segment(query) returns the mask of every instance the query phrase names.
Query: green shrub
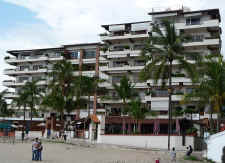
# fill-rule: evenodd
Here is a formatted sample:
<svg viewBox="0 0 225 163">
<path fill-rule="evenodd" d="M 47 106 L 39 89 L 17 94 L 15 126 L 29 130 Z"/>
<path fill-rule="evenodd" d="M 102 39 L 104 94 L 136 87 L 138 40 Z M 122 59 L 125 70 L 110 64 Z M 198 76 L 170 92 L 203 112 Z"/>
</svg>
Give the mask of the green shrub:
<svg viewBox="0 0 225 163">
<path fill-rule="evenodd" d="M 192 134 L 197 132 L 198 130 L 194 127 L 187 129 L 186 132 L 188 134 Z"/>
<path fill-rule="evenodd" d="M 184 160 L 195 161 L 202 161 L 200 160 L 195 156 L 184 156 Z"/>
<path fill-rule="evenodd" d="M 11 58 L 9 56 L 5 56 L 4 59 L 6 60 Z"/>
</svg>

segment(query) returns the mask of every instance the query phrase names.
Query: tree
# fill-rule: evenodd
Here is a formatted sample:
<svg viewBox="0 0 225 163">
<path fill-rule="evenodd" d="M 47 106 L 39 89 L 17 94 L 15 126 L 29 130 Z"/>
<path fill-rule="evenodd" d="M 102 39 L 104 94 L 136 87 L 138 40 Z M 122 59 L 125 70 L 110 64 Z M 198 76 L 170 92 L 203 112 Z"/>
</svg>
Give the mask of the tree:
<svg viewBox="0 0 225 163">
<path fill-rule="evenodd" d="M 4 117 L 9 116 L 11 116 L 13 114 L 13 110 L 8 108 L 8 105 L 5 98 L 4 97 L 7 92 L 7 90 L 2 90 L 4 91 L 0 92 L 0 116 Z"/>
<path fill-rule="evenodd" d="M 68 106 L 69 100 L 71 104 L 71 102 L 73 98 L 73 90 L 71 89 L 74 83 L 74 78 L 73 73 L 74 69 L 72 64 L 69 62 L 65 60 L 62 60 L 53 65 L 53 69 L 51 73 L 49 73 L 49 76 L 51 80 L 48 86 L 48 91 L 44 99 L 43 104 L 43 105 L 47 106 L 52 109 L 60 113 L 62 122 L 64 118 L 64 111 L 68 112 L 72 111 L 70 109 L 70 107 L 65 107 Z"/>
<path fill-rule="evenodd" d="M 144 104 L 143 106 L 140 99 L 135 99 L 137 100 L 131 100 L 128 105 L 129 105 L 128 114 L 135 119 L 136 124 L 135 125 L 135 132 L 139 131 L 138 132 L 140 133 L 141 132 L 139 127 L 138 126 L 139 122 L 145 118 L 147 112 L 148 112 L 147 108 L 144 107 Z"/>
<path fill-rule="evenodd" d="M 105 81 L 106 80 L 100 79 L 101 78 L 95 76 L 93 77 L 82 76 L 82 86 L 81 86 L 84 93 L 84 94 L 88 96 L 88 118 L 90 115 L 90 96 L 98 94 L 102 94 L 103 92 L 105 93 L 108 91 L 103 87 L 99 87 L 99 84 Z M 94 110 L 94 114 L 96 114 L 96 110 Z"/>
<path fill-rule="evenodd" d="M 67 112 L 68 114 L 74 110 L 77 110 L 77 115 L 79 118 L 79 109 L 84 108 L 86 101 L 82 96 L 84 94 L 83 91 L 82 87 L 83 83 L 83 77 L 81 76 L 75 76 L 73 75 L 74 69 L 73 65 L 69 62 L 65 60 L 62 60 L 53 65 L 53 69 L 49 76 L 51 80 L 48 86 L 48 90 L 46 94 L 42 103 L 42 106 L 46 106 L 52 110 L 56 111 L 56 112 L 60 113 L 61 119 L 61 120 L 64 124 L 64 112 Z"/>
<path fill-rule="evenodd" d="M 18 93 L 18 97 L 15 97 L 12 102 L 11 105 L 13 107 L 18 107 L 18 110 L 20 110 L 20 109 L 23 105 L 23 119 L 24 117 L 23 122 L 22 134 L 24 137 L 24 131 L 26 123 L 25 120 L 26 111 L 27 103 L 27 95 L 29 95 L 23 92 L 24 91 L 19 91 Z M 23 137 L 22 138 L 23 140 Z"/>
<path fill-rule="evenodd" d="M 134 87 L 135 85 L 131 83 L 127 77 L 126 76 L 122 76 L 124 77 L 120 80 L 120 84 L 119 85 L 115 84 L 113 84 L 113 87 L 115 90 L 120 99 L 122 99 L 123 108 L 122 111 L 123 113 L 127 113 L 128 109 L 127 104 L 127 100 L 131 99 L 137 96 L 137 94 L 134 90 Z M 125 132 L 123 128 L 123 133 Z"/>
<path fill-rule="evenodd" d="M 26 83 L 21 89 L 22 94 L 20 94 L 24 97 L 26 97 L 26 99 L 23 99 L 27 102 L 27 106 L 31 107 L 30 108 L 31 118 L 31 122 L 32 124 L 33 113 L 37 111 L 37 109 L 36 111 L 38 105 L 40 105 L 40 100 L 41 100 L 40 98 L 42 95 L 43 90 L 40 89 L 37 84 L 40 81 L 38 80 L 34 80 L 30 81 L 26 82 Z"/>
<path fill-rule="evenodd" d="M 223 59 L 222 55 L 212 55 L 205 57 L 199 64 L 200 69 L 199 74 L 199 84 L 195 86 L 195 87 L 194 91 L 186 95 L 185 96 L 184 101 L 188 102 L 193 100 L 197 98 L 198 105 L 201 107 L 206 107 L 207 105 L 209 106 L 210 114 L 210 126 L 211 130 L 213 130 L 213 126 L 212 113 L 217 113 L 219 117 L 222 111 L 222 107 L 224 106 L 225 96 L 225 63 Z M 216 56 L 218 57 L 213 57 Z"/>
<path fill-rule="evenodd" d="M 189 53 L 185 52 L 183 45 L 184 42 L 189 40 L 190 38 L 186 36 L 182 33 L 178 34 L 178 32 L 175 27 L 174 23 L 167 20 L 162 21 L 163 30 L 158 25 L 154 25 L 152 31 L 153 34 L 149 38 L 145 45 L 145 46 L 142 50 L 142 55 L 146 62 L 144 69 L 140 72 L 140 77 L 144 82 L 148 79 L 154 79 L 154 83 L 158 83 L 159 78 L 162 80 L 162 86 L 165 86 L 168 79 L 169 83 L 168 88 L 169 99 L 169 103 L 168 116 L 169 120 L 168 131 L 168 149 L 170 149 L 170 142 L 171 126 L 172 108 L 171 104 L 172 86 L 172 73 L 175 67 L 173 65 L 173 60 L 178 62 L 177 68 L 181 70 L 185 70 L 188 76 L 193 80 L 197 77 L 194 72 L 194 66 L 185 60 L 184 56 L 188 55 L 197 56 L 197 55 L 193 53 Z"/>
</svg>

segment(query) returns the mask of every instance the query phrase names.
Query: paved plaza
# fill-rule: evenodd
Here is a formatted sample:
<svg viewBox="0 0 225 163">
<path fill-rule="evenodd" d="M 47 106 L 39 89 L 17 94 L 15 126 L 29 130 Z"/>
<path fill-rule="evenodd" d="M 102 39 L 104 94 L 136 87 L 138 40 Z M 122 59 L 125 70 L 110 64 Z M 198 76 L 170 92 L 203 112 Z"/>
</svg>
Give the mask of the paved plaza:
<svg viewBox="0 0 225 163">
<path fill-rule="evenodd" d="M 76 145 L 71 145 L 59 143 L 45 143 L 44 141 L 43 146 L 44 146 L 43 153 L 43 163 L 154 163 L 156 158 L 160 157 L 161 159 L 160 163 L 169 163 L 169 155 L 167 151 L 147 151 L 130 149 L 122 149 L 110 147 L 105 148 L 89 147 L 83 147 Z M 14 144 L 0 143 L 0 163 L 27 163 L 34 162 L 31 159 L 31 143 L 18 143 Z M 183 153 L 178 153 L 178 157 L 181 158 L 183 155 Z M 182 161 L 178 161 L 178 163 L 185 163 Z"/>
</svg>

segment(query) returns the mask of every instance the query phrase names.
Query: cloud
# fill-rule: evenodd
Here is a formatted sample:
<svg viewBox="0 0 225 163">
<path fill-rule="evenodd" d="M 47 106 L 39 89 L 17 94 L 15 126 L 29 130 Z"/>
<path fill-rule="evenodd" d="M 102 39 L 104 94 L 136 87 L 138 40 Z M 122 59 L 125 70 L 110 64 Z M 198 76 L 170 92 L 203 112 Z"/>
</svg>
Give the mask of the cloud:
<svg viewBox="0 0 225 163">
<path fill-rule="evenodd" d="M 211 8 L 220 6 L 220 7 L 224 6 L 225 2 L 221 2 L 221 0 L 213 0 L 215 1 L 207 0 L 112 0 L 68 0 L 64 1 L 60 0 L 3 0 L 26 8 L 35 13 L 37 18 L 45 22 L 51 29 L 51 31 L 62 44 L 69 43 L 82 42 L 86 42 L 99 41 L 98 34 L 104 30 L 101 27 L 102 24 L 115 23 L 134 21 L 150 20 L 151 18 L 146 14 L 153 9 L 151 8 L 157 9 L 170 7 L 172 9 L 184 6 L 187 6 L 194 10 L 201 9 Z"/>
<path fill-rule="evenodd" d="M 6 2 L 26 8 L 35 14 L 35 18 L 40 20 L 46 24 L 29 24 L 29 23 L 14 27 L 5 34 L 1 35 L 0 42 L 0 52 L 4 52 L 9 49 L 25 49 L 59 46 L 65 44 L 87 42 L 100 41 L 98 34 L 104 31 L 101 27 L 102 24 L 120 23 L 127 22 L 147 20 L 151 19 L 147 13 L 154 9 L 164 9 L 169 7 L 173 9 L 182 6 L 188 6 L 193 10 L 213 8 L 220 8 L 222 20 L 225 20 L 224 16 L 225 14 L 225 3 L 221 0 L 145 0 L 63 0 L 3 0 Z M 2 54 L 0 58 L 1 59 L 0 64 L 3 64 Z M 7 67 L 5 63 L 3 67 Z M 0 77 L 1 80 L 4 77 Z"/>
</svg>

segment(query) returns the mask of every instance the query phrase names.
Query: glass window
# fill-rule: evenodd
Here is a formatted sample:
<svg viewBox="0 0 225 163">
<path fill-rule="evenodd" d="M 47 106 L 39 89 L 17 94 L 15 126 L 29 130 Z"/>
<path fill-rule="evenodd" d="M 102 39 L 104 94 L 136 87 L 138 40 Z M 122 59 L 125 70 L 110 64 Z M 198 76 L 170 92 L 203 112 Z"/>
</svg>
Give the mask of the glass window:
<svg viewBox="0 0 225 163">
<path fill-rule="evenodd" d="M 79 59 L 80 57 L 80 52 L 78 51 L 73 51 L 75 52 L 71 52 L 70 55 L 71 59 Z"/>
<path fill-rule="evenodd" d="M 186 21 L 186 25 L 199 25 L 200 23 L 200 18 L 198 17 L 189 17 L 191 18 L 187 18 Z"/>
<path fill-rule="evenodd" d="M 96 50 L 86 50 L 85 52 L 84 50 L 84 54 L 83 58 L 85 59 L 96 58 Z"/>
</svg>

